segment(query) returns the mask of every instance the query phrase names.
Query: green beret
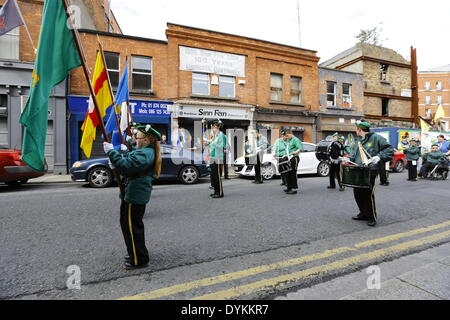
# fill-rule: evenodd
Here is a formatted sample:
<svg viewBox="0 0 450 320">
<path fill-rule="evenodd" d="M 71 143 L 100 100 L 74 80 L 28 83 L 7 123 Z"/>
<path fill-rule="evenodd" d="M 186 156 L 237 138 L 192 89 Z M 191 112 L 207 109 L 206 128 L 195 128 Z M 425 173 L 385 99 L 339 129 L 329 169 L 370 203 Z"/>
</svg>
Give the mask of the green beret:
<svg viewBox="0 0 450 320">
<path fill-rule="evenodd" d="M 337 131 L 336 133 L 333 134 L 332 137 L 337 137 L 338 135 Z"/>
<path fill-rule="evenodd" d="M 280 133 L 281 136 L 285 136 L 287 133 L 287 131 L 285 130 L 281 130 Z"/>
<path fill-rule="evenodd" d="M 344 136 L 342 136 L 337 139 L 340 141 L 345 141 L 346 140 Z"/>
<path fill-rule="evenodd" d="M 138 130 L 144 133 L 144 134 L 153 136 L 158 139 L 157 140 L 157 141 L 161 141 L 162 140 L 161 135 L 158 131 L 153 128 L 152 127 L 150 124 L 136 124 L 136 126 L 137 130 Z"/>
<path fill-rule="evenodd" d="M 219 119 L 215 121 L 214 120 L 213 125 L 218 126 L 222 128 L 224 125 L 224 123 Z"/>
<path fill-rule="evenodd" d="M 436 147 L 434 146 L 439 147 L 439 144 L 436 143 L 432 145 L 432 147 Z"/>
<path fill-rule="evenodd" d="M 365 121 L 357 121 L 356 124 L 358 128 L 365 129 L 369 129 L 371 128 L 371 124 Z"/>
<path fill-rule="evenodd" d="M 418 142 L 418 140 L 414 138 L 410 139 L 410 142 Z"/>
</svg>

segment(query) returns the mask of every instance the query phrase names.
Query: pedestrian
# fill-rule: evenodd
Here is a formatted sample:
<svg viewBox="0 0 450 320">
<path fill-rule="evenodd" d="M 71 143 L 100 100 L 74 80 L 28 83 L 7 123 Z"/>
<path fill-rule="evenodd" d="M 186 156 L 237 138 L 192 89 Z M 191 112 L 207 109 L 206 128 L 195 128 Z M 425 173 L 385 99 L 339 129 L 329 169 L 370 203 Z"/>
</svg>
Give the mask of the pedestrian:
<svg viewBox="0 0 450 320">
<path fill-rule="evenodd" d="M 354 188 L 354 197 L 359 209 L 359 214 L 352 219 L 359 220 L 368 221 L 367 224 L 372 227 L 375 227 L 377 223 L 377 214 L 375 202 L 375 187 L 378 174 L 378 166 L 381 161 L 388 161 L 392 160 L 394 153 L 392 146 L 387 141 L 385 138 L 377 134 L 370 132 L 371 124 L 365 121 L 357 121 L 356 133 L 358 137 L 351 154 L 350 160 L 360 166 L 369 166 L 370 178 L 370 183 L 369 188 Z M 366 162 L 364 159 L 369 158 Z"/>
<path fill-rule="evenodd" d="M 137 132 L 135 136 L 136 143 L 135 150 L 127 152 L 120 153 L 114 149 L 113 145 L 109 143 L 104 142 L 104 151 L 108 156 L 112 164 L 120 173 L 123 178 L 124 186 L 124 194 L 121 195 L 120 218 L 120 223 L 128 254 L 125 258 L 124 268 L 130 270 L 148 267 L 149 258 L 149 254 L 145 244 L 145 236 L 143 220 L 147 204 L 149 203 L 152 191 L 152 184 L 154 179 L 160 176 L 162 163 L 160 149 L 161 136 L 159 132 L 152 128 L 151 125 L 137 125 Z M 122 145 L 121 148 L 123 152 L 126 147 Z"/>
<path fill-rule="evenodd" d="M 330 184 L 327 189 L 336 189 L 336 185 L 335 180 L 337 179 L 340 188 L 339 190 L 344 192 L 345 188 L 342 184 L 341 173 L 341 163 L 345 153 L 344 142 L 345 144 L 345 137 L 338 137 L 337 140 L 332 143 L 330 147 L 329 161 L 330 163 L 330 172 L 329 176 Z"/>
<path fill-rule="evenodd" d="M 286 131 L 282 130 L 280 133 L 281 137 L 275 142 L 272 148 L 272 156 L 277 160 L 278 166 L 278 170 L 280 174 L 282 181 L 281 186 L 287 186 L 286 172 L 283 172 L 283 168 L 280 165 L 281 161 L 282 163 L 283 158 L 288 158 L 288 156 L 286 148 L 286 142 L 287 138 Z M 249 144 L 248 150 L 252 150 L 251 146 Z"/>
<path fill-rule="evenodd" d="M 224 197 L 223 187 L 221 177 L 221 166 L 223 165 L 224 153 L 223 154 L 224 146 L 224 135 L 221 131 L 223 124 L 219 119 L 213 123 L 212 131 L 213 129 L 213 137 L 211 141 L 207 142 L 210 152 L 210 161 L 211 177 L 211 181 L 214 192 L 211 197 L 215 199 Z"/>
<path fill-rule="evenodd" d="M 294 136 L 292 130 L 286 130 L 286 142 L 285 140 L 286 148 L 286 152 L 288 156 L 291 166 L 291 170 L 286 174 L 287 189 L 284 190 L 286 194 L 292 195 L 297 194 L 298 186 L 298 180 L 297 173 L 300 160 L 299 155 L 303 148 L 302 143 L 300 139 Z"/>
<path fill-rule="evenodd" d="M 163 134 L 162 137 L 161 144 L 166 145 L 168 144 L 167 140 L 167 136 Z"/>
<path fill-rule="evenodd" d="M 260 132 L 255 130 L 251 133 L 253 133 L 254 148 L 256 155 L 256 162 L 254 167 L 255 169 L 255 179 L 253 183 L 258 184 L 263 184 L 263 178 L 261 172 L 264 156 L 265 153 L 268 147 L 268 141 L 266 137 L 259 133 Z"/>
<path fill-rule="evenodd" d="M 417 146 L 417 140 L 413 138 L 413 139 L 410 140 L 410 145 L 408 146 L 404 146 L 404 155 L 405 153 L 407 159 L 408 175 L 408 181 L 417 181 L 417 166 L 420 155 L 421 152 L 420 147 Z"/>
</svg>

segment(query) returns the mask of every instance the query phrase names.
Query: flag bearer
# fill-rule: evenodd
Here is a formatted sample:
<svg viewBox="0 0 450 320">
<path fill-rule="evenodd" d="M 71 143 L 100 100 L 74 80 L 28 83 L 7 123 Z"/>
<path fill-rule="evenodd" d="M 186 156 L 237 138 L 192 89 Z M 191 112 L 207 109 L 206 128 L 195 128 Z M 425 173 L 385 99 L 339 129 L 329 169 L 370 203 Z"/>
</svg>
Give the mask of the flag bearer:
<svg viewBox="0 0 450 320">
<path fill-rule="evenodd" d="M 151 127 L 151 125 L 137 125 L 136 129 L 138 130 L 135 136 L 136 143 L 135 150 L 128 152 L 126 151 L 122 154 L 114 149 L 113 145 L 109 143 L 104 142 L 104 150 L 110 159 L 113 166 L 119 171 L 122 176 L 124 181 L 125 191 L 121 196 L 120 219 L 120 223 L 128 254 L 125 258 L 124 268 L 130 270 L 147 267 L 149 260 L 149 256 L 148 251 L 145 245 L 145 236 L 143 220 L 146 207 L 150 200 L 152 189 L 152 183 L 154 178 L 158 178 L 161 172 L 161 161 L 160 145 L 161 137 L 160 133 Z M 125 150 L 123 145 L 121 150 Z"/>
</svg>

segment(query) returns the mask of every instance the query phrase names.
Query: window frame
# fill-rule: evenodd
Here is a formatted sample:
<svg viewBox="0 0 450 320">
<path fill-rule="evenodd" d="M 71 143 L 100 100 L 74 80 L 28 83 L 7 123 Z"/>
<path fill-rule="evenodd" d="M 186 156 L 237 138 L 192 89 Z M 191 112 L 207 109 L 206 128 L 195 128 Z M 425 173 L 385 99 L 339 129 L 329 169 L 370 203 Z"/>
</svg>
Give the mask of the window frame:
<svg viewBox="0 0 450 320">
<path fill-rule="evenodd" d="M 284 76 L 283 74 L 275 73 L 270 73 L 270 101 L 277 102 L 283 102 L 284 98 Z M 281 88 L 276 87 L 272 87 L 272 77 L 275 76 L 280 76 L 281 78 Z M 278 100 L 271 99 L 274 93 L 275 90 L 278 97 L 278 95 L 280 95 L 280 99 Z"/>
<path fill-rule="evenodd" d="M 381 116 L 385 116 L 389 117 L 389 105 L 390 99 L 388 98 L 381 98 Z M 386 106 L 385 104 L 386 102 Z M 385 109 L 387 110 L 384 110 Z M 384 112 L 385 111 L 387 112 Z"/>
<path fill-rule="evenodd" d="M 428 91 L 429 89 L 430 91 L 431 85 L 430 81 L 425 81 L 424 85 L 424 89 Z"/>
<path fill-rule="evenodd" d="M 443 98 L 441 95 L 438 95 L 436 98 L 437 104 L 438 106 L 442 104 Z"/>
<path fill-rule="evenodd" d="M 152 93 L 153 91 L 153 58 L 149 56 L 137 55 L 131 55 L 131 91 L 135 92 L 139 92 Z M 150 89 L 138 89 L 134 87 L 134 76 L 135 74 L 144 75 L 149 75 L 150 77 Z M 134 58 L 142 58 L 149 59 L 150 61 L 150 72 L 134 71 L 135 70 L 134 65 Z M 139 69 L 137 70 L 141 70 L 143 69 Z"/>
<path fill-rule="evenodd" d="M 327 107 L 336 107 L 337 105 L 337 82 L 333 81 L 326 81 L 326 85 L 327 89 L 326 88 L 327 96 Z M 335 92 L 331 93 L 329 91 L 329 84 L 333 84 L 333 91 Z M 329 99 L 330 96 L 333 96 L 333 104 L 331 105 L 329 105 L 330 100 Z"/>
<path fill-rule="evenodd" d="M 431 96 L 425 96 L 425 105 L 431 105 Z"/>
<path fill-rule="evenodd" d="M 193 72 L 192 73 L 192 85 L 191 89 L 192 95 L 197 95 L 210 96 L 211 92 L 211 86 L 210 84 L 211 80 L 211 76 L 209 73 Z M 207 84 L 208 91 L 207 94 L 194 92 L 194 80 L 202 80 L 206 82 Z M 208 77 L 208 78 L 207 82 L 206 79 L 195 79 L 196 74 L 197 75 L 203 75 Z"/>
<path fill-rule="evenodd" d="M 20 60 L 20 29 L 21 28 L 17 27 L 0 37 L 0 43 L 2 40 L 7 44 L 9 44 L 6 39 L 11 39 L 16 42 L 14 43 L 13 44 L 14 48 L 5 45 L 4 48 L 9 49 L 10 49 L 10 51 L 11 55 L 7 56 L 7 55 L 3 56 L 0 50 L 0 59 L 18 61 Z M 0 47 L 0 48 L 4 46 L 0 46 Z M 0 8 L 2 7 L 1 5 Z M 6 54 L 6 49 L 5 52 Z"/>
<path fill-rule="evenodd" d="M 111 85 L 113 89 L 117 89 L 120 82 L 120 74 L 121 60 L 120 53 L 109 51 L 104 51 L 105 57 L 105 61 L 106 67 L 110 80 L 111 80 L 111 73 L 117 73 L 118 77 L 117 78 L 118 80 L 117 85 L 114 85 L 111 81 Z M 111 69 L 108 67 L 107 58 L 107 54 L 112 54 L 117 55 L 118 61 L 118 69 Z"/>
<path fill-rule="evenodd" d="M 442 81 L 436 81 L 436 90 L 440 91 L 443 90 L 442 83 Z"/>
<path fill-rule="evenodd" d="M 302 104 L 302 93 L 303 81 L 302 77 L 296 76 L 291 76 L 290 79 L 290 103 L 297 104 Z M 298 90 L 294 90 L 292 86 L 293 85 L 293 81 L 294 79 L 298 80 L 299 86 Z M 293 99 L 293 94 L 295 94 L 297 95 L 298 101 L 292 101 Z"/>
<path fill-rule="evenodd" d="M 342 106 L 347 108 L 351 108 L 352 106 L 352 84 L 348 83 L 343 83 L 342 86 Z M 345 85 L 348 85 L 349 89 L 349 93 L 348 94 L 344 93 L 344 89 Z M 346 98 L 348 98 L 348 107 L 346 104 Z"/>
<path fill-rule="evenodd" d="M 220 97 L 229 98 L 235 98 L 236 96 L 236 78 L 232 76 L 220 75 L 219 76 L 219 95 Z M 223 88 L 222 83 L 232 84 L 233 91 L 231 96 L 221 95 L 221 88 Z M 230 79 L 233 80 L 228 82 L 226 81 L 221 81 L 225 79 Z"/>
</svg>

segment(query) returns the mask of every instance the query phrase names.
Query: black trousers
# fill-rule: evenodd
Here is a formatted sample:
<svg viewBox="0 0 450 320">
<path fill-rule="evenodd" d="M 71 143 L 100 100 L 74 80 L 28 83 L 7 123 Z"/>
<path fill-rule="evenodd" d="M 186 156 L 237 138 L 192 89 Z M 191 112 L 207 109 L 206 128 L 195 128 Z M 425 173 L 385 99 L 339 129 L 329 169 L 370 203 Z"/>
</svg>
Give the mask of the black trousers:
<svg viewBox="0 0 450 320">
<path fill-rule="evenodd" d="M 214 189 L 214 194 L 220 196 L 224 196 L 222 182 L 221 177 L 221 173 L 220 175 L 222 165 L 216 162 L 212 162 L 210 166 L 211 170 L 211 179 L 212 185 Z"/>
<path fill-rule="evenodd" d="M 143 220 L 145 212 L 146 206 L 133 204 L 122 201 L 120 209 L 120 223 L 128 254 L 131 259 L 131 261 L 135 266 L 145 264 L 149 262 L 149 254 L 145 244 L 145 236 Z"/>
<path fill-rule="evenodd" d="M 222 168 L 221 172 L 221 176 L 224 176 L 225 179 L 229 179 L 228 165 L 227 163 L 228 153 L 225 152 L 225 149 L 224 152 L 224 156 Z"/>
<path fill-rule="evenodd" d="M 257 155 L 256 157 L 255 174 L 255 181 L 263 183 L 263 178 L 261 174 L 262 161 L 261 163 L 262 156 Z"/>
<path fill-rule="evenodd" d="M 408 169 L 408 180 L 413 180 L 417 179 L 417 162 L 416 160 L 416 165 L 413 165 L 413 161 L 408 161 L 408 165 L 407 163 Z"/>
<path fill-rule="evenodd" d="M 375 201 L 375 187 L 378 174 L 377 171 L 372 171 L 370 178 L 370 188 L 366 189 L 362 188 L 354 188 L 354 197 L 359 209 L 360 215 L 364 217 L 370 221 L 377 221 L 377 215 Z"/>
<path fill-rule="evenodd" d="M 379 166 L 379 170 L 378 170 L 380 177 L 380 183 L 382 184 L 386 184 L 390 181 L 388 181 L 389 174 L 387 170 L 386 169 L 386 162 L 381 162 L 380 160 Z"/>
<path fill-rule="evenodd" d="M 329 177 L 330 181 L 330 186 L 333 188 L 337 187 L 336 186 L 335 179 L 337 178 L 338 183 L 340 187 L 342 187 L 342 183 L 340 174 L 341 168 L 340 164 L 335 164 L 331 163 L 330 166 L 330 173 Z"/>
<path fill-rule="evenodd" d="M 299 157 L 294 157 L 290 160 L 291 164 L 292 170 L 287 173 L 286 174 L 286 178 L 287 188 L 289 191 L 292 190 L 296 190 L 299 188 L 298 185 L 298 180 L 297 173 L 299 162 Z"/>
</svg>

